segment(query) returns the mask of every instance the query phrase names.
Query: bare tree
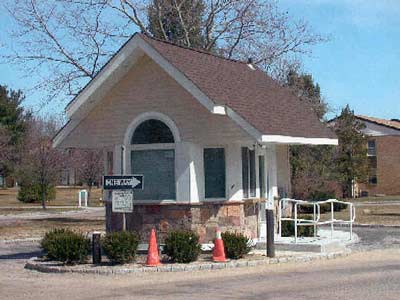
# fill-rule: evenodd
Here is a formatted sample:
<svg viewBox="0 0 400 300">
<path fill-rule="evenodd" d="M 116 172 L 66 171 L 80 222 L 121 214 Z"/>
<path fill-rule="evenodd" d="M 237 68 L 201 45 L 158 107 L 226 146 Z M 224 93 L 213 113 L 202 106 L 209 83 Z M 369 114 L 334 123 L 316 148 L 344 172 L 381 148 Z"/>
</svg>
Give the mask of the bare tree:
<svg viewBox="0 0 400 300">
<path fill-rule="evenodd" d="M 45 120 L 37 118 L 32 120 L 29 127 L 29 131 L 26 138 L 21 160 L 17 173 L 17 177 L 20 182 L 22 188 L 25 185 L 31 188 L 35 186 L 39 187 L 40 198 L 43 209 L 46 209 L 46 203 L 49 190 L 54 187 L 58 180 L 65 160 L 63 153 L 57 150 L 52 147 L 52 138 L 59 127 L 55 120 Z"/>
<path fill-rule="evenodd" d="M 91 190 L 94 184 L 99 184 L 102 176 L 104 172 L 104 160 L 103 151 L 99 150 L 91 150 L 73 149 L 72 156 L 73 165 L 76 171 L 77 180 L 87 185 L 88 189 L 88 202 L 90 203 Z"/>
<path fill-rule="evenodd" d="M 95 76 L 101 67 L 124 41 L 134 32 L 139 30 L 144 33 L 151 34 L 149 27 L 148 11 L 154 0 L 60 0 L 56 1 L 18 0 L 8 0 L 6 6 L 15 23 L 14 29 L 11 33 L 13 45 L 7 45 L 8 52 L 2 58 L 8 62 L 14 62 L 26 69 L 26 75 L 37 71 L 41 79 L 36 86 L 47 90 L 48 100 L 67 95 L 76 95 L 83 85 Z M 278 79 L 282 77 L 282 71 L 298 63 L 300 56 L 311 53 L 311 46 L 325 40 L 320 35 L 314 34 L 306 22 L 295 20 L 286 13 L 280 10 L 275 0 L 205 0 L 201 10 L 202 15 L 200 25 L 197 18 L 185 18 L 184 14 L 190 0 L 170 0 L 168 1 L 154 1 L 159 5 L 170 5 L 167 10 L 175 16 L 183 35 L 182 43 L 187 46 L 193 46 L 189 34 L 197 32 L 192 26 L 201 26 L 202 42 L 201 48 L 216 52 L 229 58 L 247 60 L 250 56 L 255 63 Z M 164 20 L 166 16 L 160 13 L 158 17 L 160 26 L 160 39 L 170 39 L 163 26 L 171 26 Z"/>
</svg>

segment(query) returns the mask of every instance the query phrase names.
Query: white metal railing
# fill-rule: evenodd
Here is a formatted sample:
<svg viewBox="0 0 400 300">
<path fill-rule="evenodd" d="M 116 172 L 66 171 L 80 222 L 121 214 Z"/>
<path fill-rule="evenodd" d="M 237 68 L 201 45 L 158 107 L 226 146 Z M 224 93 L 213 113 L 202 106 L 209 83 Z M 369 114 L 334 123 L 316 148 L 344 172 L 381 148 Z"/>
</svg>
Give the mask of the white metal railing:
<svg viewBox="0 0 400 300">
<path fill-rule="evenodd" d="M 311 201 L 299 200 L 287 198 L 279 199 L 278 208 L 278 215 L 279 229 L 278 233 L 280 238 L 282 235 L 282 221 L 290 221 L 294 222 L 295 243 L 297 243 L 298 233 L 298 226 L 314 226 L 314 237 L 316 237 L 319 224 L 320 225 L 331 225 L 331 238 L 333 238 L 334 228 L 334 224 L 349 224 L 350 228 L 350 240 L 352 239 L 353 231 L 353 224 L 355 220 L 355 208 L 352 202 L 348 202 L 340 201 L 336 199 L 332 199 L 321 201 Z M 335 219 L 334 212 L 334 203 L 338 203 L 343 204 L 348 206 L 349 210 L 349 220 Z M 298 206 L 313 206 L 313 215 L 312 219 L 298 219 Z M 330 204 L 330 219 L 325 221 L 320 221 L 320 207 L 324 204 Z M 285 203 L 294 205 L 294 217 L 282 217 L 282 207 Z"/>
</svg>

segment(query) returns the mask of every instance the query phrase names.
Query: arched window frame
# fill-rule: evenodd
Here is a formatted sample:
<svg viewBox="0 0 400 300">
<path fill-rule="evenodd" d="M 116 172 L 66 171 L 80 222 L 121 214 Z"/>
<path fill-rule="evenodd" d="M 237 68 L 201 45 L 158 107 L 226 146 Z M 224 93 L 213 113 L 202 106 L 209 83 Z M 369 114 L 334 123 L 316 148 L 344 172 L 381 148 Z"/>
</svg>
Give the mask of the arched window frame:
<svg viewBox="0 0 400 300">
<path fill-rule="evenodd" d="M 174 121 L 169 117 L 161 113 L 157 112 L 145 112 L 136 117 L 130 124 L 127 129 L 124 138 L 124 162 L 123 162 L 125 174 L 130 174 L 131 166 L 131 151 L 138 150 L 158 150 L 156 149 L 165 150 L 172 149 L 176 150 L 176 144 L 180 142 L 181 140 L 179 131 Z M 141 123 L 152 119 L 159 120 L 169 127 L 173 135 L 174 139 L 174 143 L 165 143 L 143 144 L 131 144 L 132 137 L 135 131 Z M 175 157 L 175 183 L 177 178 L 177 169 L 176 154 Z M 149 203 L 150 201 L 147 200 L 143 202 Z"/>
</svg>

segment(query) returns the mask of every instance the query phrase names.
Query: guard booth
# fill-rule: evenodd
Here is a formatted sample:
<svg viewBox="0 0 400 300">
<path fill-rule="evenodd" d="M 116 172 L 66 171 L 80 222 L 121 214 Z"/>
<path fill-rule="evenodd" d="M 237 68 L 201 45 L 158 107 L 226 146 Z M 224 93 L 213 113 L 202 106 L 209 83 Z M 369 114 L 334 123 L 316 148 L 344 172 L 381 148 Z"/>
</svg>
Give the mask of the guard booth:
<svg viewBox="0 0 400 300">
<path fill-rule="evenodd" d="M 151 229 L 156 227 L 162 240 L 168 230 L 177 229 L 193 230 L 199 234 L 201 243 L 214 239 L 215 229 L 238 231 L 252 238 L 259 238 L 265 235 L 265 207 L 274 208 L 274 199 L 278 197 L 278 189 L 290 194 L 288 150 L 289 144 L 337 144 L 337 140 L 333 133 L 322 124 L 307 103 L 300 102 L 289 90 L 280 86 L 255 66 L 222 58 L 208 53 L 181 47 L 136 33 L 116 54 L 99 73 L 66 108 L 69 121 L 54 139 L 54 146 L 62 148 L 97 148 L 105 150 L 105 175 L 142 175 L 142 188 L 133 190 L 133 212 L 120 213 L 112 211 L 111 192 L 105 190 L 107 231 L 121 230 L 125 224 L 127 230 L 134 230 L 140 233 L 143 240 L 147 240 Z"/>
</svg>

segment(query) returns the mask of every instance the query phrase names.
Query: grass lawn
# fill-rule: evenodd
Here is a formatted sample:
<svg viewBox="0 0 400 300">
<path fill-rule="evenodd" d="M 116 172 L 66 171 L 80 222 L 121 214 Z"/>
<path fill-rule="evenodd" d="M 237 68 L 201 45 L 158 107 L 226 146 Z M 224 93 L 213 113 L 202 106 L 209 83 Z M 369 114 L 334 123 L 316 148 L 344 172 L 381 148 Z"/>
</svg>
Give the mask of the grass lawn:
<svg viewBox="0 0 400 300">
<path fill-rule="evenodd" d="M 0 207 L 0 215 L 15 215 L 29 213 L 41 212 L 52 213 L 56 214 L 57 213 L 69 211 L 77 211 L 81 209 L 79 208 L 70 208 L 58 207 L 60 208 L 54 207 L 50 207 L 45 210 L 47 211 L 44 211 L 41 207 L 37 206 L 39 207 L 12 207 L 14 208 L 8 207 Z"/>
<path fill-rule="evenodd" d="M 391 205 L 387 204 L 382 206 L 378 205 L 361 205 L 356 207 L 356 218 L 354 222 L 364 224 L 371 224 L 394 225 L 400 225 L 400 205 Z M 339 212 L 334 212 L 334 218 L 336 219 L 349 220 L 349 209 L 346 209 Z M 321 220 L 330 220 L 330 212 L 321 215 Z"/>
<path fill-rule="evenodd" d="M 0 235 L 1 239 L 14 239 L 43 237 L 46 232 L 54 228 L 66 228 L 85 233 L 97 230 L 103 231 L 105 228 L 103 216 L 94 218 L 76 217 L 67 216 L 65 217 L 46 217 L 38 219 L 33 219 L 13 221 L 8 224 L 5 222 L 0 223 Z"/>
<path fill-rule="evenodd" d="M 353 199 L 346 199 L 346 201 L 350 201 L 355 203 L 364 202 L 380 202 L 395 201 L 399 201 L 400 203 L 400 195 L 396 195 L 398 196 L 391 196 L 373 197 L 364 197 Z"/>
<path fill-rule="evenodd" d="M 59 187 L 56 191 L 56 199 L 47 203 L 47 205 L 52 206 L 78 206 L 78 193 L 83 187 Z M 41 207 L 41 203 L 23 203 L 17 199 L 17 188 L 10 188 L 8 189 L 0 189 L 0 209 L 3 207 L 21 207 L 19 208 L 35 206 Z M 89 206 L 102 206 L 101 197 L 102 199 L 102 189 L 93 188 L 91 194 L 91 198 L 89 202 Z"/>
</svg>

